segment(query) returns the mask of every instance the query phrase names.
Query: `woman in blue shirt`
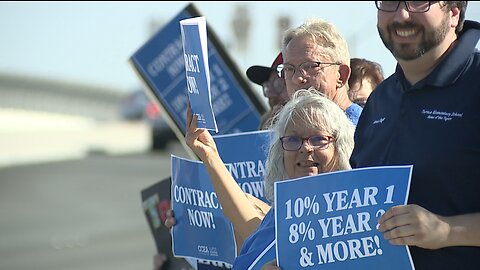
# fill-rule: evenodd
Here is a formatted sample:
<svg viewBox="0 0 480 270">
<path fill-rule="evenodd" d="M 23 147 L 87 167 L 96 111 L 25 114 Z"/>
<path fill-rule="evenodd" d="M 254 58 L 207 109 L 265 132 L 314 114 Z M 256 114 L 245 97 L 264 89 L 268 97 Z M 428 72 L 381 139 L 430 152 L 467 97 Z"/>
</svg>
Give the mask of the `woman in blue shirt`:
<svg viewBox="0 0 480 270">
<path fill-rule="evenodd" d="M 353 146 L 353 140 L 354 126 L 341 109 L 335 103 L 313 90 L 298 90 L 293 97 L 275 117 L 266 165 L 265 186 L 265 197 L 273 203 L 273 190 L 274 182 L 328 172 L 350 169 L 349 159 Z M 200 157 L 207 169 L 224 212 L 233 224 L 236 233 L 240 233 L 241 238 L 245 240 L 239 254 L 233 263 L 233 269 L 247 269 L 262 252 L 274 242 L 275 234 L 274 209 L 270 209 L 265 216 L 255 206 L 239 187 L 237 183 L 229 173 L 218 154 L 213 138 L 207 130 L 197 128 L 197 117 L 192 115 L 190 110 L 187 114 L 187 128 L 186 141 L 188 146 Z"/>
</svg>

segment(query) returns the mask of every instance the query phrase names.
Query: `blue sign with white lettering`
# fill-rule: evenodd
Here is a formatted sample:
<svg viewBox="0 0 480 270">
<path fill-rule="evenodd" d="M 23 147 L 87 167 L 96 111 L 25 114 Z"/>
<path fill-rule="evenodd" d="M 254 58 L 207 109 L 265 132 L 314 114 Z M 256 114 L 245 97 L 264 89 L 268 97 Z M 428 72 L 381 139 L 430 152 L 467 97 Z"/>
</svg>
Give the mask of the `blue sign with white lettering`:
<svg viewBox="0 0 480 270">
<path fill-rule="evenodd" d="M 202 162 L 183 159 L 172 155 L 172 191 L 171 200 L 177 223 L 172 229 L 173 249 L 175 255 L 223 262 L 232 264 L 236 254 L 236 247 L 231 223 L 224 215 L 220 207 L 217 196 L 207 171 Z M 263 177 L 265 173 L 265 165 L 268 142 L 272 131 L 255 131 L 226 135 L 214 136 L 218 151 L 231 175 L 243 191 L 265 201 L 263 190 Z"/>
<path fill-rule="evenodd" d="M 185 134 L 186 120 L 186 111 L 188 99 L 187 90 L 187 83 L 185 73 L 185 65 L 180 26 L 179 21 L 201 15 L 190 4 L 177 15 L 131 56 L 130 61 L 135 70 L 145 83 L 149 91 L 154 95 L 173 121 L 170 123 L 178 135 Z M 261 115 L 265 112 L 266 108 L 240 74 L 216 38 L 215 34 L 208 26 L 208 62 L 210 70 L 210 81 L 211 99 L 219 134 L 226 134 L 257 130 L 261 119 Z"/>
<path fill-rule="evenodd" d="M 269 143 L 272 132 L 263 130 L 261 131 L 246 132 L 234 134 L 212 136 L 214 137 L 218 152 L 230 173 L 241 187 L 243 191 L 256 197 L 267 203 L 269 203 L 266 199 L 264 193 L 264 183 L 263 178 L 265 174 L 265 164 L 268 152 Z"/>
<path fill-rule="evenodd" d="M 218 132 L 215 118 L 212 107 L 210 87 L 210 80 L 208 60 L 207 49 L 207 43 L 206 22 L 205 17 L 197 17 L 180 21 L 184 52 L 185 65 L 186 69 L 187 90 L 193 114 L 198 116 L 197 121 L 198 128 L 204 128 Z"/>
<path fill-rule="evenodd" d="M 189 160 L 172 155 L 171 158 L 172 180 L 171 195 L 172 208 L 175 214 L 177 223 L 172 229 L 172 238 L 173 254 L 177 256 L 224 262 L 231 265 L 236 255 L 236 246 L 233 231 L 233 227 L 229 220 L 223 215 L 222 209 L 207 172 L 205 168 L 201 162 Z"/>
<path fill-rule="evenodd" d="M 410 185 L 412 166 L 390 166 L 357 169 L 328 173 L 279 182 L 275 182 L 275 213 L 277 248 L 277 261 L 282 269 L 315 269 L 319 268 L 328 270 L 349 269 L 392 269 L 397 270 L 414 269 L 408 248 L 404 246 L 398 246 L 390 244 L 377 229 L 378 219 L 386 211 L 393 206 L 406 204 Z"/>
</svg>

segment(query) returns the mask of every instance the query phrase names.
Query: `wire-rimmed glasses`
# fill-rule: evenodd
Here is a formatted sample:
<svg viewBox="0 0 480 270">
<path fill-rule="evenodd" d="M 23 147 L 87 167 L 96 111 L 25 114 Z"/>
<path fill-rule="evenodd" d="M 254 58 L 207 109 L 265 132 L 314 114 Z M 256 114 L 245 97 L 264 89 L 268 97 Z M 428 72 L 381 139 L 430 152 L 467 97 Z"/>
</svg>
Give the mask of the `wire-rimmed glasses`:
<svg viewBox="0 0 480 270">
<path fill-rule="evenodd" d="M 277 71 L 282 75 L 283 73 L 284 78 L 289 78 L 289 79 L 293 77 L 297 69 L 305 76 L 316 76 L 321 69 L 327 66 L 332 65 L 339 65 L 342 63 L 336 62 L 328 62 L 312 61 L 308 61 L 301 64 L 297 67 L 293 65 L 284 63 L 285 64 L 279 64 L 277 67 Z"/>
</svg>

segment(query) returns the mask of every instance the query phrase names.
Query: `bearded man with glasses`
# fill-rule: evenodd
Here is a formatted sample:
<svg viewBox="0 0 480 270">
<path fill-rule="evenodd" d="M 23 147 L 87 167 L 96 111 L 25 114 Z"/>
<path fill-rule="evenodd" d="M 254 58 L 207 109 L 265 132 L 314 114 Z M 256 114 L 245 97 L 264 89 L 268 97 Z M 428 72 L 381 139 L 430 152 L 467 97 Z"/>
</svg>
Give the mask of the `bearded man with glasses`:
<svg viewBox="0 0 480 270">
<path fill-rule="evenodd" d="M 392 245 L 408 245 L 416 270 L 431 269 L 480 269 L 480 146 L 480 114 L 478 110 L 480 98 L 480 23 L 472 21 L 464 21 L 467 1 L 374 1 L 378 10 L 377 23 L 378 32 L 385 46 L 398 61 L 395 73 L 383 81 L 370 96 L 364 108 L 355 132 L 355 146 L 351 159 L 352 168 L 360 167 L 413 164 L 408 204 L 391 208 L 379 220 L 379 229 Z"/>
</svg>

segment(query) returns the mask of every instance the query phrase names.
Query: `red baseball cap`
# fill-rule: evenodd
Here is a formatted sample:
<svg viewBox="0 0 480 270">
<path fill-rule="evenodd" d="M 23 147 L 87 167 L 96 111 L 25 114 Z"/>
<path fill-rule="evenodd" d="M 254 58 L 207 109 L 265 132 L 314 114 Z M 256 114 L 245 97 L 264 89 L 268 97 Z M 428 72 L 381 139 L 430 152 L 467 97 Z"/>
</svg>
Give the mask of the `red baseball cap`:
<svg viewBox="0 0 480 270">
<path fill-rule="evenodd" d="M 249 80 L 259 85 L 263 85 L 270 77 L 271 72 L 277 72 L 276 66 L 284 62 L 283 61 L 282 53 L 280 52 L 270 67 L 256 65 L 252 66 L 247 69 L 246 74 Z"/>
</svg>

